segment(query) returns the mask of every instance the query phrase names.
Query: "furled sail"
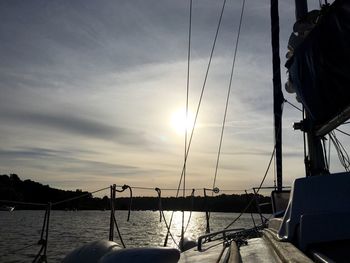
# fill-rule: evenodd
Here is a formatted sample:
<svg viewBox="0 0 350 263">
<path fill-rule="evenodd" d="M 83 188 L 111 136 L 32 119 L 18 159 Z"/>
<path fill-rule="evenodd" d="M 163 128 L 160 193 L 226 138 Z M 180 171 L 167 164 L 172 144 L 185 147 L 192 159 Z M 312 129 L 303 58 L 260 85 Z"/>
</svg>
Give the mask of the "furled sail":
<svg viewBox="0 0 350 263">
<path fill-rule="evenodd" d="M 324 6 L 321 11 L 311 11 L 302 21 L 298 21 L 294 27 L 294 32 L 290 38 L 288 58 L 286 65 L 289 71 L 289 84 L 285 86 L 289 91 L 292 89 L 297 93 L 297 97 L 303 104 L 315 126 L 318 130 L 323 129 L 325 133 L 330 131 L 325 128 L 330 122 L 334 122 L 333 129 L 342 122 L 350 117 L 350 1 L 342 0 L 338 0 L 329 6 Z"/>
</svg>

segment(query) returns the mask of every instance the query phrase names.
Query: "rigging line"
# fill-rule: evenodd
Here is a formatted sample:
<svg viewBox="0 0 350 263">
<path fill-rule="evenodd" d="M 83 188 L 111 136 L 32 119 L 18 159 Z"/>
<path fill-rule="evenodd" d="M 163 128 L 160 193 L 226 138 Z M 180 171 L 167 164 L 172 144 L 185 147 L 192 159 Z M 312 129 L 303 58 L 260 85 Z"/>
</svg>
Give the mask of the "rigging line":
<svg viewBox="0 0 350 263">
<path fill-rule="evenodd" d="M 200 108 L 202 101 L 207 80 L 209 74 L 209 70 L 211 65 L 211 63 L 216 45 L 217 40 L 218 36 L 219 30 L 221 26 L 222 19 L 226 4 L 226 0 L 224 0 L 223 3 L 218 23 L 213 43 L 211 50 L 209 59 L 203 83 L 200 96 L 197 107 L 193 125 L 188 143 L 185 159 L 187 161 L 188 156 L 194 133 L 195 126 L 197 122 L 198 117 Z M 178 188 L 180 188 L 181 182 L 183 177 L 184 167 L 185 166 L 183 166 Z M 177 195 L 178 197 L 178 192 Z"/>
<path fill-rule="evenodd" d="M 290 105 L 296 109 L 302 112 L 303 110 L 293 104 L 288 101 L 289 100 L 284 99 L 284 102 L 288 103 Z M 336 129 L 336 130 L 344 134 L 345 135 L 350 136 L 350 134 L 343 131 L 337 128 Z M 339 125 L 349 124 L 350 122 L 345 122 Z"/>
<path fill-rule="evenodd" d="M 51 203 L 49 203 L 47 209 L 48 213 L 47 214 L 46 226 L 44 227 L 46 228 L 45 235 L 44 252 L 44 255 L 43 256 L 45 261 L 46 261 L 47 253 L 47 248 L 49 232 L 49 225 L 50 219 L 51 207 L 52 207 Z"/>
<path fill-rule="evenodd" d="M 243 192 L 246 190 L 244 189 L 238 189 L 234 190 L 226 189 L 220 189 L 220 192 Z"/>
<path fill-rule="evenodd" d="M 187 150 L 187 144 L 188 130 L 187 126 L 188 116 L 189 93 L 190 83 L 190 69 L 191 49 L 191 39 L 192 19 L 192 0 L 190 0 L 189 24 L 188 45 L 187 69 L 187 73 L 186 94 L 186 99 L 185 112 L 186 116 L 185 123 L 185 133 L 184 152 L 184 161 L 183 182 L 183 197 L 185 197 L 185 186 L 186 168 L 187 160 L 186 156 Z"/>
<path fill-rule="evenodd" d="M 150 190 L 154 191 L 155 188 L 153 187 L 145 187 L 133 186 L 129 186 L 134 189 L 145 190 Z M 220 191 L 233 192 L 244 192 L 244 189 L 220 189 Z M 163 191 L 177 191 L 177 188 L 159 188 Z M 187 188 L 184 190 L 189 191 L 195 189 L 196 191 L 204 189 L 203 188 L 203 187 L 199 188 Z M 205 188 L 209 191 L 212 191 L 212 189 L 210 188 Z M 116 187 L 121 187 L 124 185 L 116 185 Z M 45 205 L 47 204 L 42 204 Z M 1 203 L 1 199 L 0 201 Z M 11 202 L 10 200 L 9 202 Z"/>
<path fill-rule="evenodd" d="M 337 131 L 345 135 L 350 136 L 350 134 L 341 130 L 337 128 L 336 129 Z"/>
<path fill-rule="evenodd" d="M 221 27 L 221 25 L 222 19 L 226 4 L 226 0 L 224 0 L 220 14 L 219 20 L 214 39 L 207 67 L 203 84 L 199 99 L 197 108 L 194 120 L 193 125 L 188 143 L 187 149 L 185 155 L 185 161 L 182 170 L 178 186 L 178 191 L 177 189 L 176 197 L 178 197 L 179 191 L 183 177 L 184 171 L 186 164 L 192 141 L 195 127 L 197 122 L 199 111 L 203 97 L 206 84 L 212 59 L 214 52 L 220 27 Z M 172 215 L 170 219 L 170 225 L 171 225 L 173 217 L 173 212 Z M 166 235 L 166 239 L 167 241 L 167 237 Z"/>
<path fill-rule="evenodd" d="M 302 131 L 303 135 L 303 144 L 304 160 L 305 172 L 308 176 L 308 163 L 307 165 L 308 161 L 307 153 L 306 138 L 306 132 L 304 131 Z M 304 122 L 305 118 L 305 108 L 306 107 L 302 106 L 303 107 L 302 110 L 302 119 Z"/>
<path fill-rule="evenodd" d="M 269 163 L 261 182 L 258 188 L 257 189 L 256 194 L 258 194 L 266 178 L 272 162 L 273 158 L 275 154 L 276 149 L 276 145 L 275 144 L 270 158 Z M 254 201 L 254 197 L 252 197 L 252 198 L 245 208 L 242 211 L 230 224 L 225 227 L 225 229 L 227 229 L 235 223 L 246 211 L 252 203 Z"/>
<path fill-rule="evenodd" d="M 183 198 L 185 198 L 186 180 L 186 170 L 187 160 L 186 156 L 187 148 L 187 144 L 188 130 L 187 126 L 188 120 L 188 110 L 190 79 L 190 69 L 191 49 L 191 38 L 192 18 L 192 0 L 190 0 L 189 24 L 188 43 L 188 48 L 187 69 L 187 73 L 186 94 L 186 109 L 185 128 L 184 155 L 184 162 L 183 183 Z M 184 215 L 184 207 L 182 210 L 181 237 L 183 241 L 184 235 L 184 227 L 185 222 Z M 185 204 L 185 202 L 184 201 L 183 204 L 183 208 Z M 181 245 L 181 247 L 183 243 L 182 241 Z"/>
<path fill-rule="evenodd" d="M 26 202 L 17 201 L 5 200 L 0 200 L 0 202 L 6 203 L 17 204 L 29 205 L 42 206 L 47 206 L 47 204 L 40 203 Z"/>
<path fill-rule="evenodd" d="M 166 246 L 167 238 L 168 240 L 168 235 L 170 235 L 174 243 L 180 250 L 180 247 L 176 242 L 171 232 L 170 227 L 167 222 L 165 216 L 163 212 L 162 205 L 161 193 L 161 189 L 157 188 L 153 189 L 156 191 L 158 196 L 159 202 L 160 221 L 160 223 L 163 216 L 164 220 L 164 222 L 167 229 L 167 234 L 166 239 L 164 245 L 165 246 Z"/>
<path fill-rule="evenodd" d="M 67 199 L 53 203 L 52 202 L 52 206 L 53 206 L 63 203 L 67 202 L 88 196 L 92 194 L 106 190 L 110 188 L 111 187 L 104 187 L 106 188 L 99 189 L 90 193 L 88 193 L 75 197 Z"/>
<path fill-rule="evenodd" d="M 290 102 L 288 100 L 284 99 L 284 102 L 288 103 L 289 105 L 298 110 L 302 112 L 303 110 Z"/>
<path fill-rule="evenodd" d="M 260 184 L 255 193 L 255 195 L 258 194 L 265 180 L 270 169 L 271 164 L 276 152 L 277 145 L 275 143 L 269 162 L 267 168 Z M 230 224 L 225 227 L 225 229 L 227 229 L 235 223 L 246 211 L 250 206 L 254 200 L 255 196 L 253 197 L 252 197 L 250 201 L 247 205 L 242 211 Z M 281 131 L 281 126 L 277 132 L 278 135 Z M 283 102 L 282 107 L 282 113 L 283 115 L 284 104 Z"/>
<path fill-rule="evenodd" d="M 324 136 L 321 140 L 322 144 L 323 152 L 325 163 L 326 168 L 329 172 L 329 165 L 327 157 L 327 156 L 326 141 L 325 143 L 326 139 Z"/>
<path fill-rule="evenodd" d="M 348 154 L 346 150 L 342 144 L 338 139 L 335 134 L 335 132 L 329 133 L 333 136 L 331 136 L 332 141 L 335 146 L 336 150 L 338 154 L 339 159 L 341 163 L 347 172 L 348 170 L 349 172 L 350 160 Z"/>
<path fill-rule="evenodd" d="M 113 208 L 112 217 L 115 225 L 116 227 L 120 242 L 122 243 L 123 248 L 127 248 L 126 247 L 121 234 L 119 228 L 114 212 L 115 210 L 113 206 Z"/>
<path fill-rule="evenodd" d="M 350 160 L 349 162 L 349 157 L 345 149 L 338 139 L 337 138 L 334 132 L 331 132 L 330 135 L 331 135 L 330 137 L 335 147 L 340 162 L 347 172 L 348 170 L 349 172 Z"/>
<path fill-rule="evenodd" d="M 162 209 L 161 213 L 163 217 L 164 222 L 166 226 L 167 230 L 175 245 L 180 249 L 180 245 L 176 243 L 178 242 L 175 241 L 175 239 L 172 234 L 170 230 L 170 225 L 167 223 L 164 212 Z"/>
<path fill-rule="evenodd" d="M 330 170 L 330 165 L 331 161 L 330 157 L 331 149 L 331 141 L 329 133 L 328 135 L 329 139 L 328 148 L 328 161 L 329 167 L 328 167 Z"/>
<path fill-rule="evenodd" d="M 194 205 L 194 195 L 195 189 L 192 189 L 191 198 L 191 208 L 188 220 L 187 221 L 187 222 L 184 233 L 186 233 L 187 230 L 191 219 L 193 209 Z"/>
<path fill-rule="evenodd" d="M 253 213 L 252 212 L 250 213 L 251 217 L 254 227 L 255 229 L 256 227 L 256 225 L 255 220 L 253 216 Z M 245 193 L 248 201 L 249 203 L 248 194 L 248 193 L 245 189 Z"/>
<path fill-rule="evenodd" d="M 222 126 L 219 145 L 217 158 L 216 162 L 215 173 L 213 183 L 213 190 L 216 184 L 216 183 L 218 168 L 220 159 L 222 144 L 225 126 L 226 123 L 227 113 L 229 101 L 232 85 L 233 76 L 235 65 L 238 47 L 241 29 L 243 18 L 245 4 L 245 0 L 243 0 L 242 3 L 242 8 L 241 10 L 239 23 L 237 37 L 236 36 L 235 46 L 232 64 L 230 76 L 229 86 L 227 95 L 226 100 L 225 108 Z M 213 191 L 212 194 L 214 193 Z"/>
</svg>

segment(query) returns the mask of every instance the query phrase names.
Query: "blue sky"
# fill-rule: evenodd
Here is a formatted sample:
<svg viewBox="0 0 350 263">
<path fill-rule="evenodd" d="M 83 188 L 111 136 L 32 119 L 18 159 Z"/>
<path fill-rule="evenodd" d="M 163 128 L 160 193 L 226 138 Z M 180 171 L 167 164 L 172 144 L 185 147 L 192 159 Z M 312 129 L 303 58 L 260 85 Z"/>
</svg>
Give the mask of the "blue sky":
<svg viewBox="0 0 350 263">
<path fill-rule="evenodd" d="M 0 170 L 2 174 L 16 173 L 23 179 L 31 179 L 57 188 L 93 190 L 113 183 L 165 188 L 176 188 L 181 171 L 185 141 L 171 125 L 171 115 L 185 106 L 188 22 L 188 1 L 152 0 L 140 1 L 81 1 L 14 1 L 0 2 L 0 91 Z M 272 91 L 269 1 L 247 0 L 237 57 L 217 184 L 221 189 L 245 189 L 259 184 L 266 167 L 273 147 L 272 114 Z M 236 38 L 241 1 L 228 1 L 213 60 L 188 162 L 187 183 L 188 188 L 210 187 L 212 183 L 235 38 Z M 193 0 L 192 51 L 190 93 L 190 110 L 195 112 L 222 1 Z M 284 172 L 287 185 L 304 174 L 301 132 L 292 130 L 292 123 L 300 120 L 300 114 L 286 104 L 284 124 Z M 280 1 L 282 65 L 293 22 L 294 10 L 289 1 Z M 274 175 L 271 171 L 266 184 L 272 184 Z M 294 96 L 286 95 L 287 99 L 295 103 Z M 282 81 L 287 80 L 282 67 Z M 140 195 L 153 193 L 139 192 Z"/>
</svg>

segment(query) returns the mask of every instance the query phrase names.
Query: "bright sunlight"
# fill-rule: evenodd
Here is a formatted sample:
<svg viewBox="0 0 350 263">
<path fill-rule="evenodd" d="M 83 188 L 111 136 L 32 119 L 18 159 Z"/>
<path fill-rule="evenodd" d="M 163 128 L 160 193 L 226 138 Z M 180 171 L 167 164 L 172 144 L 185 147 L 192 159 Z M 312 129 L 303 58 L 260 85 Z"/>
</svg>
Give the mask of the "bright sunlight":
<svg viewBox="0 0 350 263">
<path fill-rule="evenodd" d="M 190 133 L 193 127 L 194 121 L 194 114 L 190 111 L 188 111 L 188 115 L 186 119 L 186 110 L 182 108 L 183 109 L 179 109 L 174 112 L 173 113 L 171 117 L 171 125 L 177 134 L 181 135 L 185 134 L 186 128 L 189 134 Z"/>
</svg>

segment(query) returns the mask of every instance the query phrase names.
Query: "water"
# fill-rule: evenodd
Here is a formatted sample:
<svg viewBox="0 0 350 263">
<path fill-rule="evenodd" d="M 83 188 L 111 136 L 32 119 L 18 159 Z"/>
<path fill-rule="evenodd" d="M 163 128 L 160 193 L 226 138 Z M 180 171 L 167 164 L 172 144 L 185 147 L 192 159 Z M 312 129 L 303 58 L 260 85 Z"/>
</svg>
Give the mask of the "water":
<svg viewBox="0 0 350 263">
<path fill-rule="evenodd" d="M 49 262 L 60 262 L 66 254 L 75 248 L 91 241 L 103 239 L 108 239 L 109 233 L 109 211 L 52 211 L 50 219 L 50 227 L 47 253 Z M 44 215 L 44 211 L 16 211 L 12 212 L 0 212 L 0 262 L 31 262 L 41 247 L 35 244 L 39 241 Z M 159 212 L 155 211 L 135 211 L 131 213 L 130 222 L 126 222 L 127 215 L 127 211 L 117 211 L 116 213 L 118 222 L 122 236 L 127 247 L 153 246 L 162 246 L 166 233 L 166 227 L 163 221 L 159 223 Z M 193 212 L 191 218 L 186 234 L 188 238 L 195 239 L 204 233 L 206 224 L 205 213 L 201 212 Z M 218 231 L 228 225 L 239 214 L 233 213 L 211 213 L 210 221 L 211 231 Z M 171 227 L 171 231 L 176 242 L 180 239 L 182 217 L 180 212 L 175 212 L 173 222 Z M 253 226 L 250 214 L 245 214 L 235 223 L 234 228 L 245 228 Z M 168 222 L 172 212 L 164 212 Z M 169 236 L 169 246 L 176 246 Z M 185 216 L 186 224 L 190 213 L 186 211 Z M 25 249 L 20 249 L 29 245 L 35 245 Z M 118 236 L 115 232 L 115 239 L 118 243 Z M 15 249 L 20 251 L 12 253 Z M 258 215 L 254 216 L 258 221 Z"/>
</svg>

